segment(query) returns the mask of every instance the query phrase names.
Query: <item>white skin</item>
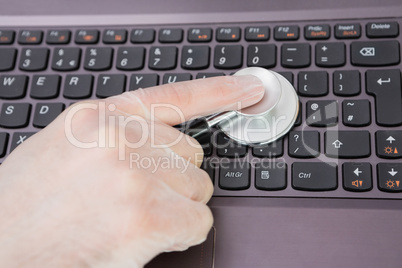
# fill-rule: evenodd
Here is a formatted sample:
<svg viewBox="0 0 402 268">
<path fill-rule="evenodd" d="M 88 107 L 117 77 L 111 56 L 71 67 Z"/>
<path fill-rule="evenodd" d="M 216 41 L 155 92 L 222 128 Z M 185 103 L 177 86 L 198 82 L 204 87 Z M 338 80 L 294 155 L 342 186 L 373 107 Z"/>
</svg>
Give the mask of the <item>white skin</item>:
<svg viewBox="0 0 402 268">
<path fill-rule="evenodd" d="M 46 128 L 33 136 L 13 151 L 0 167 L 0 267 L 100 267 L 142 267 L 159 253 L 175 250 L 183 250 L 204 241 L 213 223 L 212 213 L 206 204 L 212 196 L 213 186 L 206 172 L 199 168 L 202 158 L 202 149 L 194 139 L 182 134 L 171 126 L 192 118 L 221 111 L 250 106 L 259 101 L 264 93 L 261 81 L 253 76 L 213 78 L 166 85 L 127 93 L 103 100 L 89 101 L 71 106 Z M 129 160 L 132 155 L 151 161 L 171 159 L 176 164 L 166 167 L 142 166 Z M 156 103 L 171 104 L 179 109 L 158 107 L 153 115 L 151 105 Z M 95 145 L 87 149 L 81 148 L 74 141 Z M 106 108 L 105 124 L 99 124 L 103 121 L 101 105 Z M 88 105 L 93 108 L 79 109 Z M 140 141 L 142 146 L 133 146 Z M 123 140 L 127 146 L 121 146 Z"/>
</svg>

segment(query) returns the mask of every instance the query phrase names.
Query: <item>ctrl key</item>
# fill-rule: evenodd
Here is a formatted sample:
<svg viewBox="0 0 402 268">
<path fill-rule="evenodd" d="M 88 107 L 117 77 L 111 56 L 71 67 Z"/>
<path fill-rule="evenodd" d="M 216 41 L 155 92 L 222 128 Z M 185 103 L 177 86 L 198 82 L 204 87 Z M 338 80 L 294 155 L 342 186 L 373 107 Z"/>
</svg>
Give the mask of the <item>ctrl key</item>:
<svg viewBox="0 0 402 268">
<path fill-rule="evenodd" d="M 250 188 L 250 164 L 247 162 L 242 161 L 242 162 L 238 161 L 234 162 L 227 162 L 225 161 L 220 163 L 219 180 L 219 188 L 227 190 L 244 190 Z"/>
<path fill-rule="evenodd" d="M 337 166 L 335 163 L 313 162 L 310 163 L 306 162 L 299 162 L 292 165 L 292 186 L 294 189 L 308 191 L 327 191 L 334 190 L 338 187 L 337 178 Z"/>
</svg>

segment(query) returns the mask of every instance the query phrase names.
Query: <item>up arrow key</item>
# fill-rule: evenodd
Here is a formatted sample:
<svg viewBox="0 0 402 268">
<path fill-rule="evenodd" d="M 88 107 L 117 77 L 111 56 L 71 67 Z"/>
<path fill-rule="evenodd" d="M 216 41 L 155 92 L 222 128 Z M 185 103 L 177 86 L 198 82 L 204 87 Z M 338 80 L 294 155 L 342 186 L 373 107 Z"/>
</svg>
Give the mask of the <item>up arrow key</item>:
<svg viewBox="0 0 402 268">
<path fill-rule="evenodd" d="M 392 142 L 397 140 L 394 139 L 396 138 L 394 138 L 391 136 L 390 136 L 385 140 L 389 141 L 390 144 L 394 143 Z"/>
</svg>

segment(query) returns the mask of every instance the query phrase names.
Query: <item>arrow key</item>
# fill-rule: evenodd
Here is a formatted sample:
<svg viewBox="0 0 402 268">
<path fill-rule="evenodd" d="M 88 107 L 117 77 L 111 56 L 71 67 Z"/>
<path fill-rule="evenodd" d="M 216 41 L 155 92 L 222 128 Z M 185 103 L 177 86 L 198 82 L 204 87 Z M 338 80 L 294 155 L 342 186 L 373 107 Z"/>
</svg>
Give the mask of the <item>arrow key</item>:
<svg viewBox="0 0 402 268">
<path fill-rule="evenodd" d="M 402 163 L 378 163 L 377 168 L 378 184 L 379 190 L 389 192 L 402 192 Z"/>
<path fill-rule="evenodd" d="M 402 158 L 402 131 L 394 130 L 396 131 L 377 131 L 376 134 L 376 152 L 378 157 L 390 159 Z"/>
<path fill-rule="evenodd" d="M 369 191 L 372 189 L 372 174 L 371 167 L 370 163 L 360 163 L 348 162 L 343 164 L 343 186 L 345 190 L 350 191 L 358 192 Z"/>
</svg>

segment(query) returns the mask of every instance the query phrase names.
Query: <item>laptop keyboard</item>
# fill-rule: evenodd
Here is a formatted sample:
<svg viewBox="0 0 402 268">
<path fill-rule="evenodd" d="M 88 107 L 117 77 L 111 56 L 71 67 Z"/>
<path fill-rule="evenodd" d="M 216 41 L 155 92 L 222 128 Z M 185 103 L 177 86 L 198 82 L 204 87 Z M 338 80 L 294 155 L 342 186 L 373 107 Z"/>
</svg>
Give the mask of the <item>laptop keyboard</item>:
<svg viewBox="0 0 402 268">
<path fill-rule="evenodd" d="M 0 28 L 0 161 L 4 160 L 10 152 L 36 132 L 45 127 L 68 106 L 77 101 L 92 98 L 103 98 L 129 91 L 169 83 L 215 76 L 229 75 L 246 66 L 257 66 L 273 70 L 281 74 L 293 84 L 300 98 L 301 109 L 294 128 L 283 138 L 267 145 L 251 147 L 237 144 L 216 130 L 210 143 L 204 144 L 205 158 L 203 166 L 214 182 L 215 196 L 252 196 L 402 199 L 402 98 L 400 52 L 401 37 L 399 28 L 402 22 L 401 18 L 377 20 L 324 21 L 277 23 L 246 23 L 214 25 L 183 25 L 71 27 L 40 27 Z"/>
</svg>

